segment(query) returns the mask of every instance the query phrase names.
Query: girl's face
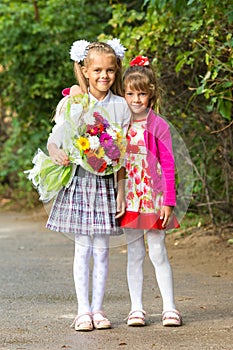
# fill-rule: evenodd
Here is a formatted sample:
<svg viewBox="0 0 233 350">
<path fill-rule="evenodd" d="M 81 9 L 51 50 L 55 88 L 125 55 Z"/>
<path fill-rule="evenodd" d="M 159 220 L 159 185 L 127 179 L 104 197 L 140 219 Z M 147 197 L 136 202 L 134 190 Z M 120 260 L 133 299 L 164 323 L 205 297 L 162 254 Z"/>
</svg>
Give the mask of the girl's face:
<svg viewBox="0 0 233 350">
<path fill-rule="evenodd" d="M 95 98 L 99 100 L 103 100 L 107 94 L 110 88 L 113 84 L 115 80 L 116 72 L 117 68 L 116 67 L 116 59 L 113 55 L 109 54 L 101 54 L 93 53 L 89 60 L 89 63 L 87 67 L 82 67 L 83 74 L 89 81 L 89 86 L 90 92 Z"/>
<path fill-rule="evenodd" d="M 149 92 L 132 90 L 126 87 L 125 92 L 125 98 L 132 112 L 134 120 L 135 119 L 140 119 L 146 117 L 148 112 L 148 107 L 150 98 L 150 94 L 148 93 Z"/>
</svg>

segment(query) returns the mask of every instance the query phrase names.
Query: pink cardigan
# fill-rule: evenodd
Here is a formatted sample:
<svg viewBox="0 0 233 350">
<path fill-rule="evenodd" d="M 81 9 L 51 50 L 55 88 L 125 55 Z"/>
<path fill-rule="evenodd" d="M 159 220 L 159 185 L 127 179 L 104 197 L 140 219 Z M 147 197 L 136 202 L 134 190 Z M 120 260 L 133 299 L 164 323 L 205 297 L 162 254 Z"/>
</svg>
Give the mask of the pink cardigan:
<svg viewBox="0 0 233 350">
<path fill-rule="evenodd" d="M 172 146 L 172 142 L 169 125 L 164 119 L 154 113 L 152 109 L 148 113 L 146 129 L 144 132 L 144 137 L 147 150 L 147 160 L 153 182 L 153 187 L 157 193 L 158 192 L 163 191 L 163 205 L 170 206 L 176 206 L 175 174 L 175 167 L 173 151 Z M 162 175 L 157 174 L 157 165 L 158 161 L 160 163 L 162 170 Z"/>
</svg>

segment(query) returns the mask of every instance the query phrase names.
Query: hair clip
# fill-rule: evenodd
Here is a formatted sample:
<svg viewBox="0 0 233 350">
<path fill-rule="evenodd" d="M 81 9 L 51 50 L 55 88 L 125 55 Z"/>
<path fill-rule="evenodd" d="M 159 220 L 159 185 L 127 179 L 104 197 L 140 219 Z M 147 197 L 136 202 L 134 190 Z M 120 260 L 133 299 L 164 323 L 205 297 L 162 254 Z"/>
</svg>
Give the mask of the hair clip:
<svg viewBox="0 0 233 350">
<path fill-rule="evenodd" d="M 149 64 L 149 59 L 145 56 L 137 56 L 130 62 L 130 66 L 148 66 Z"/>
</svg>

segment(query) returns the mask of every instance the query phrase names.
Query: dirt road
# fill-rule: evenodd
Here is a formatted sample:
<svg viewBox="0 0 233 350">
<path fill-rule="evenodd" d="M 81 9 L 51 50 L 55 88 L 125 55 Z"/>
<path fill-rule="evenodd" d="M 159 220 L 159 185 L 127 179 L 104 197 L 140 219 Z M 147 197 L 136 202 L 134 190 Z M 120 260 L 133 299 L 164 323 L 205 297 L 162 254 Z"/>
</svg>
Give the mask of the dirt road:
<svg viewBox="0 0 233 350">
<path fill-rule="evenodd" d="M 154 279 L 153 270 L 148 257 L 145 262 L 144 295 L 144 307 L 147 313 L 147 326 L 142 328 L 128 328 L 124 320 L 128 313 L 130 306 L 126 280 L 126 248 L 124 244 L 116 244 L 110 251 L 110 270 L 104 304 L 105 310 L 113 325 L 112 330 L 96 331 L 85 333 L 76 332 L 69 327 L 76 312 L 76 301 L 72 276 L 73 241 L 64 235 L 51 232 L 45 229 L 46 215 L 43 211 L 24 214 L 4 212 L 0 212 L 0 264 L 1 268 L 0 283 L 0 350 L 18 349 L 45 350 L 73 349 L 78 350 L 151 350 L 169 350 L 184 349 L 188 350 L 233 349 L 233 247 L 218 237 L 198 234 L 182 237 L 178 234 L 167 237 L 167 243 L 169 254 L 173 268 L 177 306 L 182 313 L 184 321 L 183 327 L 175 328 L 166 328 L 161 326 L 161 299 Z"/>
</svg>

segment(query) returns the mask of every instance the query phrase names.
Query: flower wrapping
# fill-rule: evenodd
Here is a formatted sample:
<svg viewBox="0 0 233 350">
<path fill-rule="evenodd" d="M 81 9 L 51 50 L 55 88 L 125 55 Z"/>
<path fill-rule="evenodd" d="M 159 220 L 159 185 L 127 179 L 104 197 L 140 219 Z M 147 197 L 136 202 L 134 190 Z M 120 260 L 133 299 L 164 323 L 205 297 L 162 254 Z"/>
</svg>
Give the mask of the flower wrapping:
<svg viewBox="0 0 233 350">
<path fill-rule="evenodd" d="M 103 108 L 92 107 L 87 113 L 83 115 L 80 121 L 77 134 L 74 139 L 74 146 L 80 151 L 81 166 L 86 170 L 101 176 L 111 174 L 119 170 L 122 165 L 124 156 L 125 155 L 126 145 L 125 139 L 123 136 L 121 128 L 118 125 L 110 123 L 107 113 Z"/>
<path fill-rule="evenodd" d="M 40 196 L 40 200 L 44 202 L 48 202 L 55 197 L 58 192 L 59 192 L 61 188 L 67 185 L 72 175 L 73 171 L 73 166 L 71 165 L 67 166 L 55 165 L 49 156 L 48 156 L 39 148 L 32 161 L 35 166 L 30 170 L 25 171 L 24 173 L 28 174 L 27 178 L 31 181 L 33 185 L 38 192 Z"/>
</svg>

